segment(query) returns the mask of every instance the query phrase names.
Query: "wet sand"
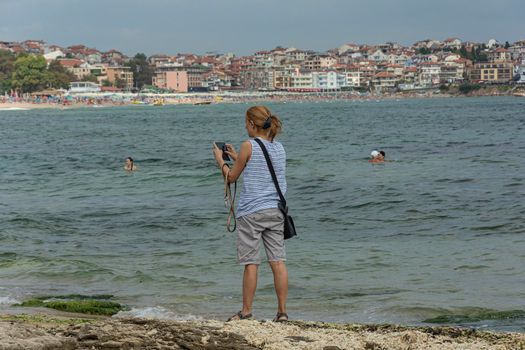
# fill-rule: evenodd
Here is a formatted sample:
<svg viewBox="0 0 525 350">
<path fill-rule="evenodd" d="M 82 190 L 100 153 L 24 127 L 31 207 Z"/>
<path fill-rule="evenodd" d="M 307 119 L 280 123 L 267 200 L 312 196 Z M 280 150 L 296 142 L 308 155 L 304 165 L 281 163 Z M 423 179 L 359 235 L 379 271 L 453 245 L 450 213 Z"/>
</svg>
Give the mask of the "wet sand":
<svg viewBox="0 0 525 350">
<path fill-rule="evenodd" d="M 325 350 L 352 349 L 384 350 L 391 349 L 437 349 L 441 350 L 454 349 L 523 349 L 525 345 L 525 334 L 517 333 L 497 333 L 447 327 L 406 327 L 391 325 L 371 325 L 331 324 L 316 322 L 293 321 L 286 323 L 275 323 L 268 321 L 239 321 L 227 323 L 214 320 L 194 321 L 163 321 L 159 320 L 106 318 L 101 317 L 87 318 L 83 315 L 77 315 L 52 312 L 38 313 L 37 309 L 34 314 L 0 315 L 0 350 L 13 349 L 220 349 L 321 349 Z"/>
</svg>

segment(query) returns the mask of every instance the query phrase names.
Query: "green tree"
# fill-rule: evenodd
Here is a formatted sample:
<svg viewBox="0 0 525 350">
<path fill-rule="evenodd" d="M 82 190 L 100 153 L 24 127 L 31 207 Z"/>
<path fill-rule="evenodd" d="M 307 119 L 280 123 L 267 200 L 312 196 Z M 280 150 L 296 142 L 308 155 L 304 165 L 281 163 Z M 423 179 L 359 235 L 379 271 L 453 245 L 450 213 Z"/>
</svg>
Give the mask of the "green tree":
<svg viewBox="0 0 525 350">
<path fill-rule="evenodd" d="M 14 71 L 12 75 L 12 84 L 13 88 L 25 93 L 26 92 L 33 92 L 41 90 L 47 87 L 49 79 L 46 62 L 43 56 L 37 56 L 31 55 L 29 56 L 22 56 L 17 58 L 14 64 Z"/>
<path fill-rule="evenodd" d="M 49 81 L 48 82 L 50 87 L 55 88 L 61 88 L 65 89 L 69 88 L 71 82 L 76 80 L 75 75 L 62 66 L 59 62 L 55 60 L 55 61 L 51 62 L 48 68 L 48 77 Z"/>
<path fill-rule="evenodd" d="M 461 46 L 460 51 L 459 49 L 459 54 L 462 58 L 469 59 L 470 59 L 470 57 L 469 53 L 466 48 L 465 46 Z"/>
<path fill-rule="evenodd" d="M 479 84 L 464 83 L 459 86 L 459 91 L 464 94 L 467 94 L 473 91 L 481 89 L 482 86 Z"/>
<path fill-rule="evenodd" d="M 124 65 L 129 67 L 133 73 L 133 85 L 140 89 L 146 85 L 151 85 L 154 72 L 153 67 L 149 63 L 145 54 L 141 53 L 138 53 Z"/>
<path fill-rule="evenodd" d="M 83 77 L 81 81 L 88 82 L 98 83 L 98 79 L 95 75 L 91 74 L 88 75 L 84 77 Z"/>
<path fill-rule="evenodd" d="M 102 81 L 102 86 L 107 87 L 113 86 L 112 85 L 112 83 L 108 80 L 106 79 Z"/>
<path fill-rule="evenodd" d="M 511 46 L 509 42 L 507 41 L 506 40 L 504 48 L 507 49 Z"/>
<path fill-rule="evenodd" d="M 431 53 L 431 50 L 425 47 L 423 47 L 419 49 L 419 53 L 423 55 L 427 55 Z"/>
<path fill-rule="evenodd" d="M 486 54 L 482 49 L 478 47 L 474 52 L 474 57 L 473 61 L 476 62 L 487 62 L 488 60 L 488 58 Z"/>
<path fill-rule="evenodd" d="M 14 63 L 16 58 L 14 54 L 9 51 L 5 50 L 0 50 L 0 94 L 4 94 L 5 91 L 10 91 L 12 87 L 12 83 L 11 79 L 14 68 Z"/>
<path fill-rule="evenodd" d="M 124 89 L 126 86 L 126 81 L 122 79 L 118 78 L 115 81 L 114 86 L 120 89 Z"/>
</svg>

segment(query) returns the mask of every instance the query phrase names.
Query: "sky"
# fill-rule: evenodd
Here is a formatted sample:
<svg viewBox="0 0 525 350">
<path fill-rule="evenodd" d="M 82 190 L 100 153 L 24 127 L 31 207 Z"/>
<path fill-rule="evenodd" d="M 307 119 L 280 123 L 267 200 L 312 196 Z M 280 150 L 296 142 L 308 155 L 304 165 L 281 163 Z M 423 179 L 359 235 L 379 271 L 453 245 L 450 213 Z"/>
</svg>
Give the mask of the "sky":
<svg viewBox="0 0 525 350">
<path fill-rule="evenodd" d="M 129 55 L 142 52 L 148 55 L 159 53 L 171 54 L 192 52 L 198 54 L 209 52 L 230 53 L 245 55 L 279 46 L 324 51 L 347 43 L 366 44 L 378 44 L 391 41 L 406 45 L 428 38 L 443 40 L 449 37 L 458 37 L 465 41 L 487 42 L 491 37 L 505 43 L 525 39 L 525 0 L 295 0 L 0 0 L 0 41 L 19 41 L 37 39 L 62 46 L 81 44 L 101 50 L 117 49 Z"/>
</svg>

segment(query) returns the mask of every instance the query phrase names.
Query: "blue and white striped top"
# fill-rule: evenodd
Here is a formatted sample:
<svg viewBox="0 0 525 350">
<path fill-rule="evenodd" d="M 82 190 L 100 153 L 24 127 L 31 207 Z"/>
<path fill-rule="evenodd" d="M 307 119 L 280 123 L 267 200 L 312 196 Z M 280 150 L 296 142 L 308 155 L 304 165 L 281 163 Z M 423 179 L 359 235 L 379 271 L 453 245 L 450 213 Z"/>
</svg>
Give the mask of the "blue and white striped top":
<svg viewBox="0 0 525 350">
<path fill-rule="evenodd" d="M 274 184 L 263 153 L 256 141 L 250 139 L 252 150 L 251 158 L 247 163 L 243 173 L 243 183 L 236 214 L 237 218 L 266 209 L 274 208 L 278 208 L 279 197 Z M 276 141 L 272 142 L 259 138 L 265 145 L 271 160 L 283 195 L 286 193 L 287 187 L 285 176 L 286 160 L 286 154 L 283 145 Z"/>
</svg>

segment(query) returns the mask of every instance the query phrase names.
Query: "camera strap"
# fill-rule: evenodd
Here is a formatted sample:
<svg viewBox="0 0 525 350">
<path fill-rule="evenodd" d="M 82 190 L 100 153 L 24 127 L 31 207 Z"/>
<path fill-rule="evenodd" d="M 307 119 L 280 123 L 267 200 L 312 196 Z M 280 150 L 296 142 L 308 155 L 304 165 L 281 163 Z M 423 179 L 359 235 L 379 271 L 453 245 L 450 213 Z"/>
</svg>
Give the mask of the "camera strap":
<svg viewBox="0 0 525 350">
<path fill-rule="evenodd" d="M 234 190 L 232 196 L 231 184 L 227 181 L 230 170 L 231 170 L 229 166 L 227 166 L 227 171 L 226 171 L 224 180 L 225 182 L 225 192 L 224 199 L 226 208 L 228 208 L 228 215 L 226 227 L 229 232 L 234 232 L 236 229 L 236 222 L 234 204 L 236 195 L 237 187 L 237 182 L 234 183 Z M 233 223 L 233 229 L 232 226 L 232 221 Z"/>
</svg>

